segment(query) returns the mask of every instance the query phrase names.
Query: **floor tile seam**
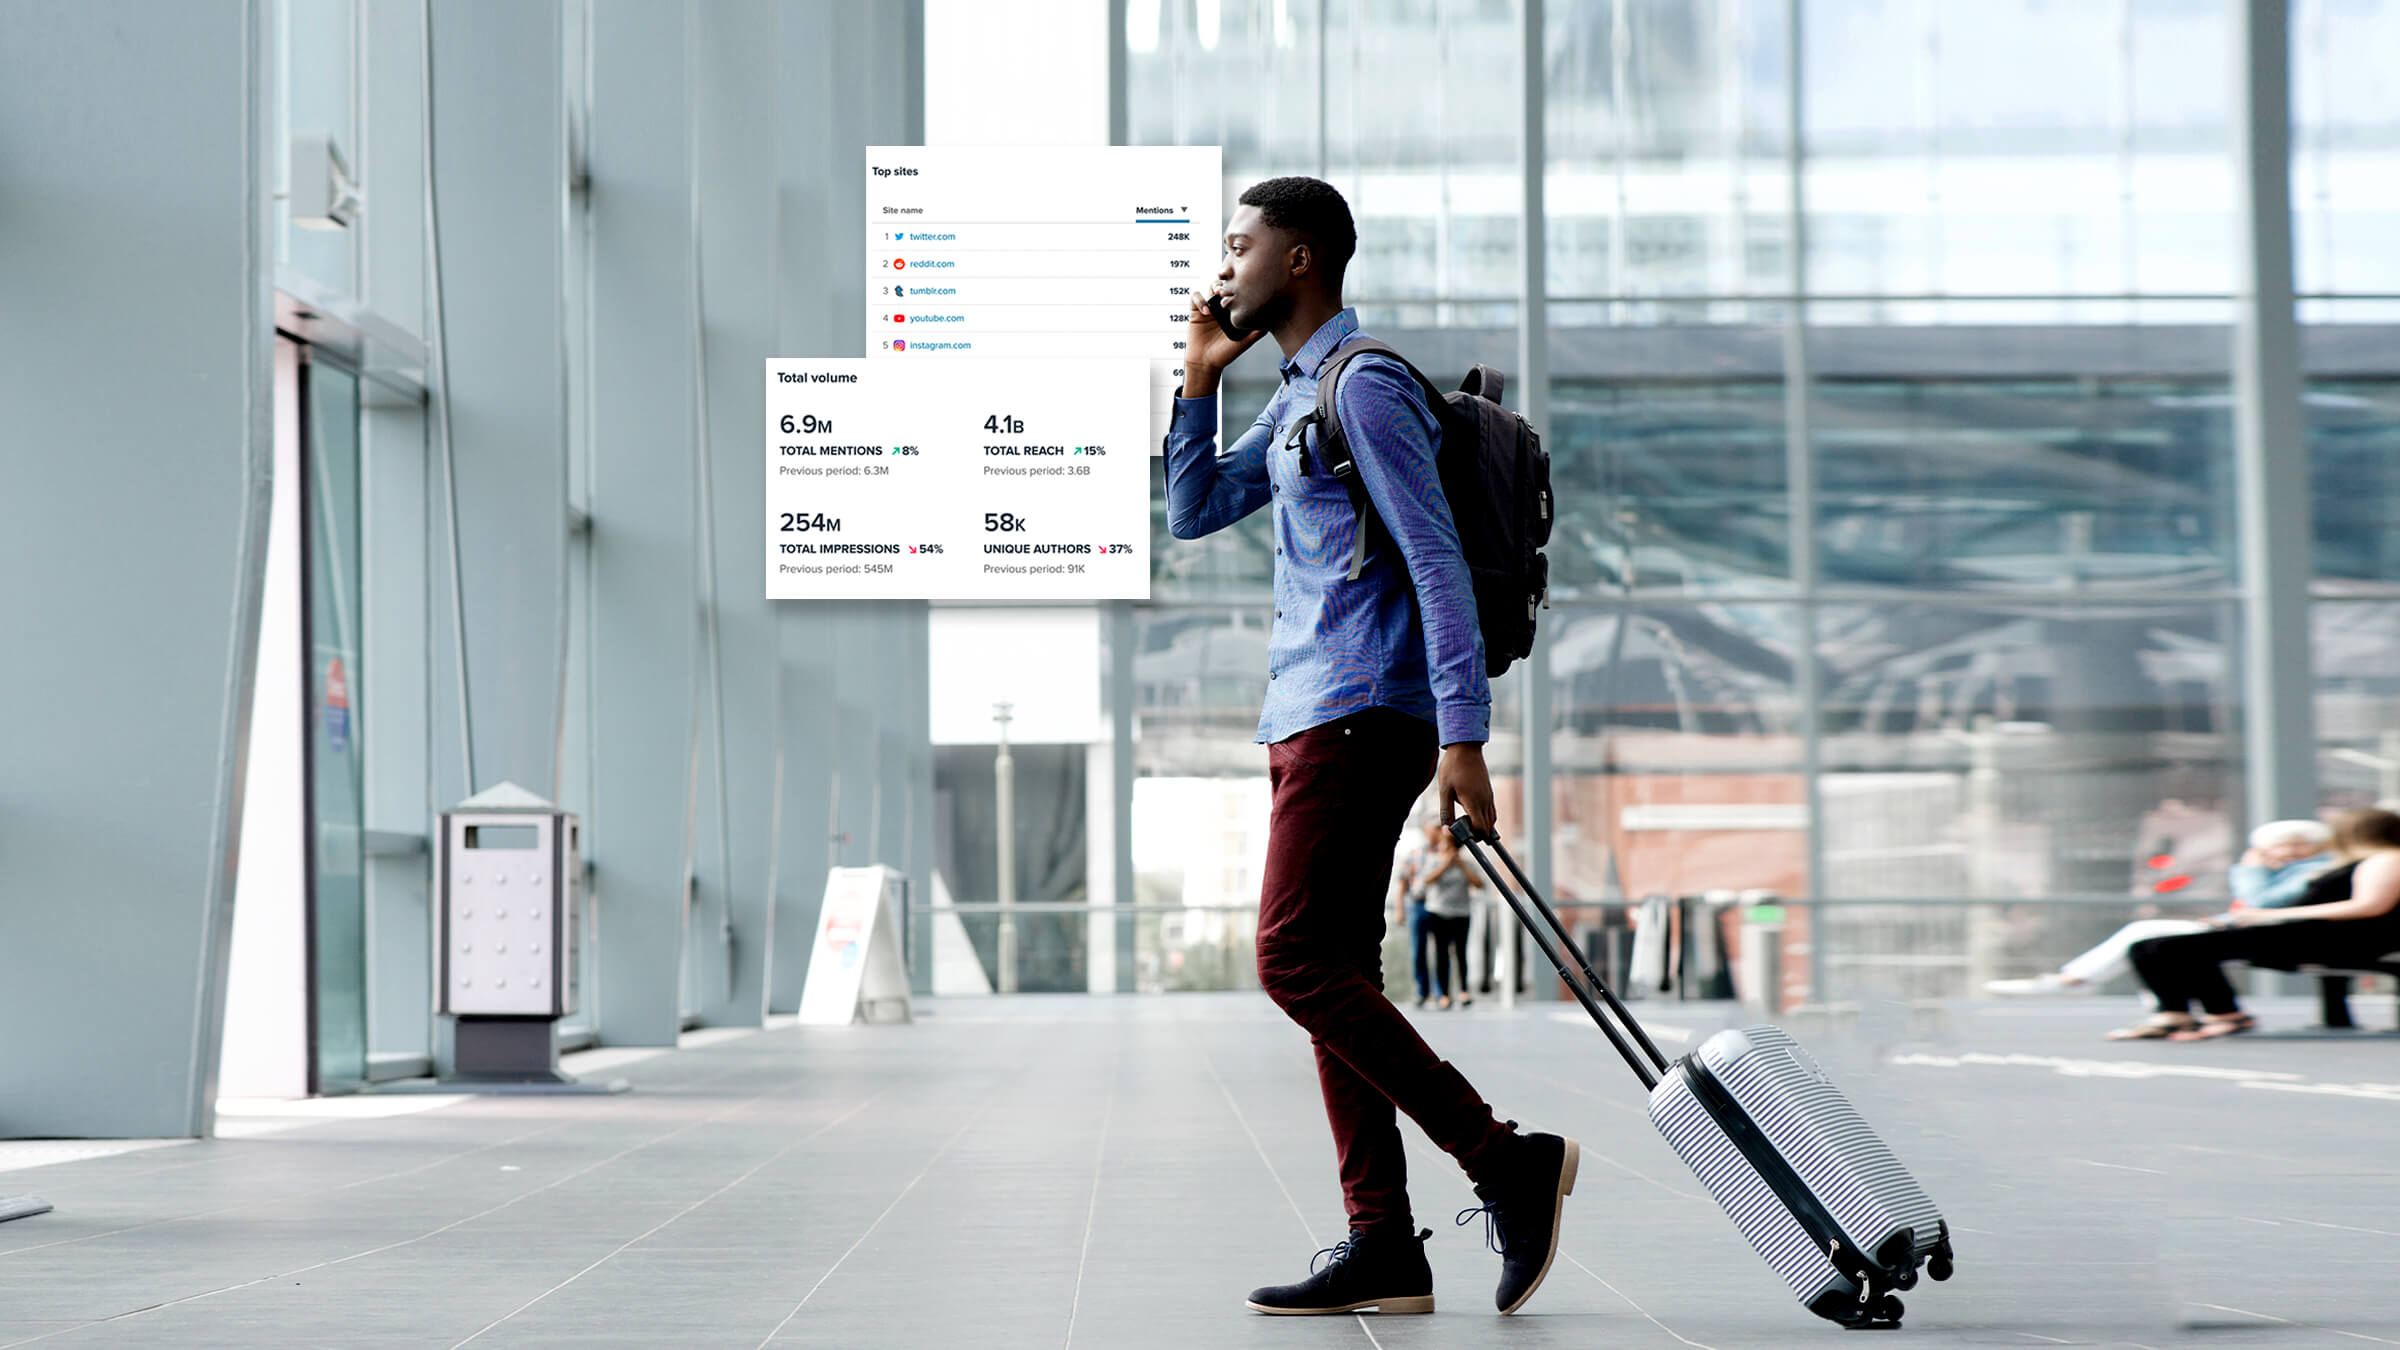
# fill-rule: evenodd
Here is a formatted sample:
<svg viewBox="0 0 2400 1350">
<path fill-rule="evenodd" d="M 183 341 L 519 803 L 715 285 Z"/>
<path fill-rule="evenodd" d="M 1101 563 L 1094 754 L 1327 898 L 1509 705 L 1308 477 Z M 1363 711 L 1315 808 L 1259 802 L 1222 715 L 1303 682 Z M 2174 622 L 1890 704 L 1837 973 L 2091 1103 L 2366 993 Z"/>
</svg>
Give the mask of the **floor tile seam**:
<svg viewBox="0 0 2400 1350">
<path fill-rule="evenodd" d="M 1193 1046 L 1200 1051 L 1202 1060 L 1225 1103 L 1251 1144 L 1253 1150 L 1283 1195 L 1312 1245 L 1318 1240 L 1303 1210 L 1285 1182 L 1219 1071 L 1207 1046 L 1196 1039 Z M 1381 1343 L 1367 1323 L 1364 1314 L 1352 1314 L 1352 1322 L 1378 1350 Z"/>
<path fill-rule="evenodd" d="M 141 1316 L 198 1301 L 385 1253 L 425 1241 L 451 1230 L 487 1217 L 557 1187 L 630 1154 L 711 1123 L 717 1119 L 772 1095 L 772 1091 L 725 1107 L 715 1114 L 611 1155 L 472 1215 L 455 1220 L 422 1234 L 367 1250 L 250 1280 L 223 1286 L 107 1317 L 88 1321 L 76 1327 L 14 1342 L 0 1348 L 5 1350 L 96 1326 Z M 787 1089 L 801 1079 L 797 1077 L 774 1091 Z M 338 1187 L 326 1194 L 336 1193 L 350 1187 Z M 226 1209 L 242 1208 L 237 1205 Z"/>
<path fill-rule="evenodd" d="M 580 1270 L 456 1343 L 452 1350 L 470 1343 L 569 1286 L 613 1259 L 729 1192 L 793 1151 L 813 1141 L 866 1110 L 877 1101 L 896 1090 L 899 1085 L 887 1085 L 839 1116 L 825 1122 L 805 1136 L 791 1141 L 720 1187 L 587 1265 Z"/>
<path fill-rule="evenodd" d="M 1698 1350 L 1717 1350 L 1712 1347 L 1682 1335 L 1567 1251 L 1562 1237 L 1557 1254 L 1598 1282 L 1637 1313 L 1682 1344 Z M 1438 1170 L 1452 1185 L 1465 1191 L 1467 1195 L 1480 1201 L 1481 1197 L 1475 1195 L 1471 1184 L 1450 1158 L 1432 1147 L 1429 1141 L 1420 1143 L 1404 1137 L 1404 1146 L 1421 1157 L 1428 1156 L 1444 1164 Z M 1462 1214 L 1482 1209 L 1480 1204 Z"/>
<path fill-rule="evenodd" d="M 1673 1329 L 1612 1283 L 1598 1274 L 1562 1246 L 1557 1254 L 1596 1281 L 1645 1319 L 1681 1344 L 1696 1350 L 1717 1350 L 1713 1346 L 1687 1337 Z"/>
<path fill-rule="evenodd" d="M 991 1105 L 1013 1085 L 1021 1085 L 1023 1070 L 1038 1060 L 1038 1056 L 1021 1062 L 999 1078 L 991 1092 L 945 1141 L 848 1248 L 831 1264 L 779 1323 L 759 1342 L 758 1350 L 765 1350 L 800 1314 L 815 1295 L 908 1197 L 958 1141 L 975 1125 L 981 1122 Z"/>
<path fill-rule="evenodd" d="M 2395 1340 L 2256 1311 L 2211 1303 L 2193 1301 L 2193 1306 L 2255 1318 L 2264 1321 L 2321 1332 L 2330 1335 L 2376 1344 L 2400 1346 L 2400 1340 Z"/>
<path fill-rule="evenodd" d="M 1121 1063 L 1122 1045 L 1112 1044 L 1107 1096 L 1092 1171 L 1091 1191 L 1063 1346 L 1071 1350 L 1075 1325 L 1080 1309 L 1080 1297 L 1088 1262 L 1092 1235 L 1095 1227 L 1108 1142 L 1113 1121 Z"/>
<path fill-rule="evenodd" d="M 274 1197 L 265 1204 L 278 1204 L 288 1200 L 336 1195 L 357 1188 L 397 1180 L 563 1130 L 586 1121 L 579 1119 L 562 1120 L 489 1144 L 449 1154 L 418 1165 L 322 1189 L 312 1188 Z M 20 1253 L 90 1242 L 134 1232 L 213 1217 L 236 1210 L 259 1207 L 260 1201 L 248 1200 L 190 1214 L 159 1219 L 77 1237 L 10 1248 L 0 1248 L 0 1259 Z M 708 1083 L 739 1076 L 739 1070 L 709 1077 Z"/>
</svg>

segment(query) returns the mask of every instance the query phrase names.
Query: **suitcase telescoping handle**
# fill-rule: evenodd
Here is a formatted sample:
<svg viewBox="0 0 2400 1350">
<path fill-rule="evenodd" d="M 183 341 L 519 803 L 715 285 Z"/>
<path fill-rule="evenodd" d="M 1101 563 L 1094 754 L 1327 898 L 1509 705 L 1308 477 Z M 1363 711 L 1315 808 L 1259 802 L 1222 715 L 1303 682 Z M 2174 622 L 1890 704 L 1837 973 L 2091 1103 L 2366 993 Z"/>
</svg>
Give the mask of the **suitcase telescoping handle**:
<svg viewBox="0 0 2400 1350">
<path fill-rule="evenodd" d="M 1445 826 L 1471 854 L 1579 1000 L 1647 1089 L 1656 1087 L 1668 1063 L 1636 1019 L 1594 971 L 1558 917 L 1493 832 L 1478 836 L 1467 818 L 1458 817 Z M 1487 843 L 1516 882 L 1514 890 L 1483 850 Z"/>
</svg>

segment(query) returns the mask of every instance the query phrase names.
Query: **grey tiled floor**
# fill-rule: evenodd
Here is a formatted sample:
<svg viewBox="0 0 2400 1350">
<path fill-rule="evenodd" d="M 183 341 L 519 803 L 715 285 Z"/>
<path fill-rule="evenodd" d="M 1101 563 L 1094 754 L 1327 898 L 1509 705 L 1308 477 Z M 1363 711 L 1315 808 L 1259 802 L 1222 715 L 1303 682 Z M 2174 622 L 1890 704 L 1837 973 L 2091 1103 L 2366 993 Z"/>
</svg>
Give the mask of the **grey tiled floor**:
<svg viewBox="0 0 2400 1350">
<path fill-rule="evenodd" d="M 1648 1126 L 1636 1089 L 1595 1033 L 1551 1004 L 1422 1016 L 1427 1035 L 1510 1117 L 1581 1138 L 1587 1163 L 1566 1219 L 1565 1255 L 1524 1313 L 1497 1319 L 1488 1300 L 1497 1261 L 1449 1217 L 1473 1200 L 1460 1173 L 1411 1130 L 1419 1222 L 1432 1227 L 1439 1314 L 1272 1320 L 1242 1310 L 1249 1286 L 1292 1278 L 1341 1228 L 1339 1194 L 1305 1039 L 1255 995 L 1160 999 L 1034 998 L 930 1005 L 914 1027 L 774 1030 L 628 1065 L 635 1093 L 611 1098 L 505 1098 L 7 1173 L 6 1190 L 40 1192 L 58 1212 L 0 1227 L 0 1347 L 1245 1347 L 1777 1347 L 1840 1344 L 1852 1336 L 1803 1315 Z M 1878 1012 L 1799 1028 L 1950 1213 L 1961 1245 L 1959 1279 L 1912 1292 L 1908 1345 L 2400 1346 L 2400 1085 L 2400 1041 L 2117 1047 L 2092 1038 L 2130 1011 L 2119 1002 Z M 1726 1010 L 1689 1004 L 1656 1012 L 1667 1048 L 1724 1023 Z"/>
</svg>

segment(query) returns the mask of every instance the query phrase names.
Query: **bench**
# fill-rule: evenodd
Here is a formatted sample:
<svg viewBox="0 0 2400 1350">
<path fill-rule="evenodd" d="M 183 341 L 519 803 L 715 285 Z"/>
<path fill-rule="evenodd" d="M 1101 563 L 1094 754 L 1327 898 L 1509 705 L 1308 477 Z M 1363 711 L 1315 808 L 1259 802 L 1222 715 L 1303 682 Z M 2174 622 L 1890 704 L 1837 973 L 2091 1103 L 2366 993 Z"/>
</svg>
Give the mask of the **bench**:
<svg viewBox="0 0 2400 1350">
<path fill-rule="evenodd" d="M 2322 1022 L 2315 1030 L 2348 1032 L 2357 1030 L 2358 1025 L 2351 1015 L 2348 998 L 2354 976 L 2385 975 L 2400 980 L 2400 952 L 2391 952 L 2371 961 L 2333 965 L 2306 963 L 2284 966 L 2252 962 L 2253 967 L 2276 969 L 2318 978 Z"/>
</svg>

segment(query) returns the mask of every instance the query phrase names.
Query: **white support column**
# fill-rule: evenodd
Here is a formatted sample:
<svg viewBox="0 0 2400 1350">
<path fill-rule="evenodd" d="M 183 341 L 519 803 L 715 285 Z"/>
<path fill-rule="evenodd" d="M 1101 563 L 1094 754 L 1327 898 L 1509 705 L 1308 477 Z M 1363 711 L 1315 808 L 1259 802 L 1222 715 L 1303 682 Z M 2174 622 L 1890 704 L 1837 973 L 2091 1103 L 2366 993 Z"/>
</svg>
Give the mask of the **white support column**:
<svg viewBox="0 0 2400 1350">
<path fill-rule="evenodd" d="M 1521 0 L 1519 77 L 1521 81 L 1518 371 L 1515 377 L 1518 408 L 1539 435 L 1547 431 L 1549 394 L 1546 258 L 1544 0 Z M 1522 861 L 1535 887 L 1550 897 L 1553 871 L 1550 633 L 1542 632 L 1523 668 L 1521 781 L 1523 812 Z M 1501 921 L 1495 941 L 1503 1007 L 1515 1005 L 1519 956 L 1525 950 L 1517 923 Z M 1534 998 L 1552 998 L 1556 984 L 1538 971 L 1532 983 Z"/>
<path fill-rule="evenodd" d="M 1793 668 L 1802 757 L 1801 776 L 1804 806 L 1806 896 L 1818 903 L 1806 909 L 1811 1002 L 1827 998 L 1822 804 L 1820 699 L 1815 596 L 1821 581 L 1817 549 L 1816 471 L 1811 413 L 1813 393 L 1807 329 L 1807 221 L 1805 191 L 1804 0 L 1790 0 L 1786 30 L 1787 305 L 1783 335 L 1787 492 L 1790 509 L 1788 550 L 1793 583 L 1800 599 Z"/>
<path fill-rule="evenodd" d="M 2238 289 L 2233 358 L 2236 474 L 2244 603 L 2242 698 L 2249 806 L 2252 822 L 2315 815 L 2317 809 L 2309 589 L 2313 566 L 2310 485 L 2294 292 L 2289 164 L 2288 7 L 2284 0 L 2232 0 L 2233 153 L 2238 185 Z"/>
</svg>

